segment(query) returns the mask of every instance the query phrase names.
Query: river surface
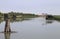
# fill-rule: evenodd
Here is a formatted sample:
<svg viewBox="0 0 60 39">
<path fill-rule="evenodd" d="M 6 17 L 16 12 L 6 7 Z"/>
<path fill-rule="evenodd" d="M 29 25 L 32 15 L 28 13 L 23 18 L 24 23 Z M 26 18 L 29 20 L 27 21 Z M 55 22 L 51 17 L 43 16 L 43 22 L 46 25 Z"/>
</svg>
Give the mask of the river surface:
<svg viewBox="0 0 60 39">
<path fill-rule="evenodd" d="M 0 39 L 60 39 L 60 22 L 55 20 L 45 20 L 44 18 L 40 17 L 38 18 L 33 18 L 30 20 L 26 20 L 15 22 L 10 23 L 11 29 L 12 31 L 16 31 L 16 33 L 11 33 L 3 34 L 5 33 L 0 33 Z M 0 32 L 4 31 L 5 23 L 5 22 L 4 20 L 1 24 L 0 22 Z"/>
</svg>

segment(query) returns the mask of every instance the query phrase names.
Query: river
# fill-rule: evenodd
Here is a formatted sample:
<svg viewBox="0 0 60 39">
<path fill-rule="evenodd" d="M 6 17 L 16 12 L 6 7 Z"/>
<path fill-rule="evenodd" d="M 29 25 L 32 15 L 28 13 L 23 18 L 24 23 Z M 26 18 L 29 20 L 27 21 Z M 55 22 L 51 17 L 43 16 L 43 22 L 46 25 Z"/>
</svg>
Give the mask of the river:
<svg viewBox="0 0 60 39">
<path fill-rule="evenodd" d="M 29 20 L 25 20 L 21 21 L 11 22 L 10 25 L 12 31 L 16 31 L 16 33 L 11 33 L 3 34 L 5 33 L 0 33 L 0 39 L 60 39 L 60 22 L 55 20 L 45 20 L 45 18 L 39 17 L 37 18 L 33 18 Z M 0 32 L 4 31 L 5 23 L 5 22 L 4 20 L 1 24 L 0 22 Z"/>
</svg>

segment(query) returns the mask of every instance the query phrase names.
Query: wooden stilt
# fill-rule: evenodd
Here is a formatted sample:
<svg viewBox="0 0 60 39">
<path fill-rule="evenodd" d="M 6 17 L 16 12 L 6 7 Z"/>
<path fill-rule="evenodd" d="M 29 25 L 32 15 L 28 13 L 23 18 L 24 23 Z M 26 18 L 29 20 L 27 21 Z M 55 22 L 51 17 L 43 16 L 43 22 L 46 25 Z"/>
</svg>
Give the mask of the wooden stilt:
<svg viewBox="0 0 60 39">
<path fill-rule="evenodd" d="M 11 32 L 10 25 L 10 19 L 7 19 L 6 22 L 4 32 Z"/>
</svg>

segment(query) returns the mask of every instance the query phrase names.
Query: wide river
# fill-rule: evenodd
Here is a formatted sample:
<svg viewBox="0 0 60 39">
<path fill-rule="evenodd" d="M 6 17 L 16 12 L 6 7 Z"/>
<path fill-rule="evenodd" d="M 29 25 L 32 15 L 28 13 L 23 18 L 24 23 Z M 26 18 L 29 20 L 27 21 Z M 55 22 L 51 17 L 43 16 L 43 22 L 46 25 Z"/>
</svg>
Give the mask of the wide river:
<svg viewBox="0 0 60 39">
<path fill-rule="evenodd" d="M 5 33 L 0 33 L 0 39 L 60 39 L 60 22 L 55 20 L 45 20 L 44 18 L 40 17 L 38 18 L 33 18 L 30 20 L 26 20 L 15 22 L 10 23 L 11 29 L 12 31 L 16 31 L 16 33 L 11 33 L 3 34 Z M 0 32 L 4 31 L 5 23 L 5 22 L 4 20 L 1 24 L 0 22 Z"/>
</svg>

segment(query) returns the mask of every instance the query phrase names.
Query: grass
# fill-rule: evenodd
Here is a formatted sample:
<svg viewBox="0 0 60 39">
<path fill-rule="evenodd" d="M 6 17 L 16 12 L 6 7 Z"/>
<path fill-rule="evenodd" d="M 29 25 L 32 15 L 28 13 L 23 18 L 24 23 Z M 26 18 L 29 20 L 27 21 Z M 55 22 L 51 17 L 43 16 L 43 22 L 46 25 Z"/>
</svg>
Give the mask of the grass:
<svg viewBox="0 0 60 39">
<path fill-rule="evenodd" d="M 55 15 L 53 16 L 55 20 L 60 20 L 60 15 Z"/>
<path fill-rule="evenodd" d="M 52 15 L 54 16 L 47 19 L 48 20 L 53 20 L 60 21 L 60 15 Z"/>
</svg>

